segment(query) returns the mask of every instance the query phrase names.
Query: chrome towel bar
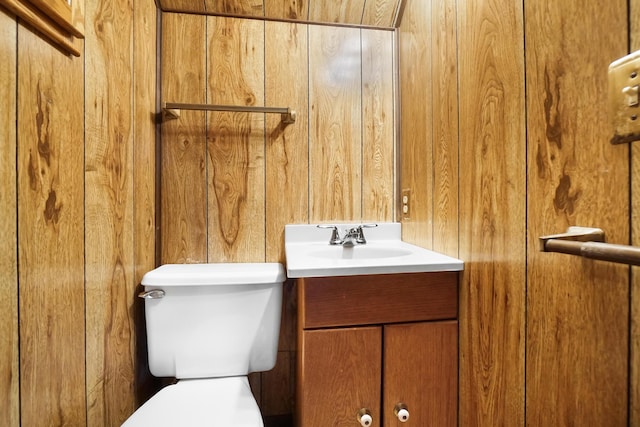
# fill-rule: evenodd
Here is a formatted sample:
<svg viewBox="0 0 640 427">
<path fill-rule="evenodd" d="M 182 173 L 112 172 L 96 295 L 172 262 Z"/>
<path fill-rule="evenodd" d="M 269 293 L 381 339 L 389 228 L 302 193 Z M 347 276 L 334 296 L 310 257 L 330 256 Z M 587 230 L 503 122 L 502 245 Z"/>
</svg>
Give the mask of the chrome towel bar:
<svg viewBox="0 0 640 427">
<path fill-rule="evenodd" d="M 604 242 L 604 232 L 600 229 L 596 228 L 576 227 L 569 227 L 568 231 L 565 233 L 540 237 L 540 250 L 546 252 L 553 252 L 576 255 L 591 259 L 640 266 L 640 247 L 626 245 L 612 244 Z"/>
<path fill-rule="evenodd" d="M 163 104 L 163 119 L 176 119 L 180 117 L 180 110 L 220 111 L 235 112 L 271 113 L 278 113 L 282 115 L 282 122 L 286 124 L 294 123 L 296 119 L 296 112 L 288 107 L 272 107 L 250 106 L 217 105 L 213 104 L 198 104 L 176 103 L 169 103 L 167 102 Z"/>
</svg>

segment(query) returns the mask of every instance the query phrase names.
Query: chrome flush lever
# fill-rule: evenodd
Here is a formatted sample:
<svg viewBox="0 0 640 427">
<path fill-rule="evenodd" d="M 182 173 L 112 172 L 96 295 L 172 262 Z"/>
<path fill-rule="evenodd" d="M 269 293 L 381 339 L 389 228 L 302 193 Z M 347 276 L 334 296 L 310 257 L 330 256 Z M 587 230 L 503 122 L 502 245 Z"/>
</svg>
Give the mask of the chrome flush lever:
<svg viewBox="0 0 640 427">
<path fill-rule="evenodd" d="M 148 291 L 142 292 L 138 295 L 139 298 L 148 299 L 160 299 L 164 297 L 165 295 L 165 291 L 161 289 L 153 289 Z"/>
</svg>

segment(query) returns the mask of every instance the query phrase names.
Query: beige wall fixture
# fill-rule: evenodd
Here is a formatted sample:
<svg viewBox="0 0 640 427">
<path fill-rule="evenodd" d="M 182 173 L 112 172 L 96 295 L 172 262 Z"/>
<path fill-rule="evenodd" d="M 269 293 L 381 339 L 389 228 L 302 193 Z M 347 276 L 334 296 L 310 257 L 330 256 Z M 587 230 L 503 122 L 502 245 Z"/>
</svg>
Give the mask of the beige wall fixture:
<svg viewBox="0 0 640 427">
<path fill-rule="evenodd" d="M 578 227 L 569 227 L 567 233 L 540 237 L 541 251 L 546 252 L 555 252 L 580 256 L 592 259 L 626 264 L 640 266 L 640 247 L 636 247 L 627 245 L 613 244 L 604 242 L 604 232 L 600 229 L 596 228 Z"/>
</svg>

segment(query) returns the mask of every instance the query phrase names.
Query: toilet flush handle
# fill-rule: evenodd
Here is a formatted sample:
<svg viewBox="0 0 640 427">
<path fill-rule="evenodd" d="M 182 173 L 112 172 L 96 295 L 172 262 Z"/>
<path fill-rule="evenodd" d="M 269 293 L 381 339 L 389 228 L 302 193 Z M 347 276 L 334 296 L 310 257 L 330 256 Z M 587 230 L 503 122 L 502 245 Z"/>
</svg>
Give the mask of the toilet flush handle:
<svg viewBox="0 0 640 427">
<path fill-rule="evenodd" d="M 165 295 L 165 291 L 161 289 L 153 289 L 148 291 L 142 292 L 138 295 L 139 298 L 148 299 L 159 299 L 164 297 Z"/>
</svg>

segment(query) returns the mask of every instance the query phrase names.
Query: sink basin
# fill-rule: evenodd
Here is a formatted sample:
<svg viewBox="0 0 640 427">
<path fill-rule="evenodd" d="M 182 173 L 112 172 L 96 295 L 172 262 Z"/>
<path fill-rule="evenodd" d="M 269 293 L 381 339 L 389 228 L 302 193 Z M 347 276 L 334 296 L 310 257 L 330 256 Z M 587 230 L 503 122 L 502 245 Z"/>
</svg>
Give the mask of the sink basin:
<svg viewBox="0 0 640 427">
<path fill-rule="evenodd" d="M 410 255 L 411 251 L 407 249 L 387 247 L 379 247 L 363 245 L 359 245 L 357 246 L 327 246 L 321 249 L 313 250 L 307 254 L 311 257 L 315 257 L 327 259 L 340 260 L 340 259 L 347 260 L 351 259 L 360 260 L 384 258 L 390 258 Z"/>
<path fill-rule="evenodd" d="M 401 241 L 401 223 L 379 223 L 378 227 L 365 229 L 366 244 L 352 246 L 328 245 L 331 231 L 325 228 L 319 228 L 314 224 L 294 224 L 285 226 L 285 243 L 287 274 L 289 278 L 318 277 L 421 272 L 458 271 L 463 270 L 463 261 Z M 341 231 L 355 224 L 336 224 Z"/>
</svg>

